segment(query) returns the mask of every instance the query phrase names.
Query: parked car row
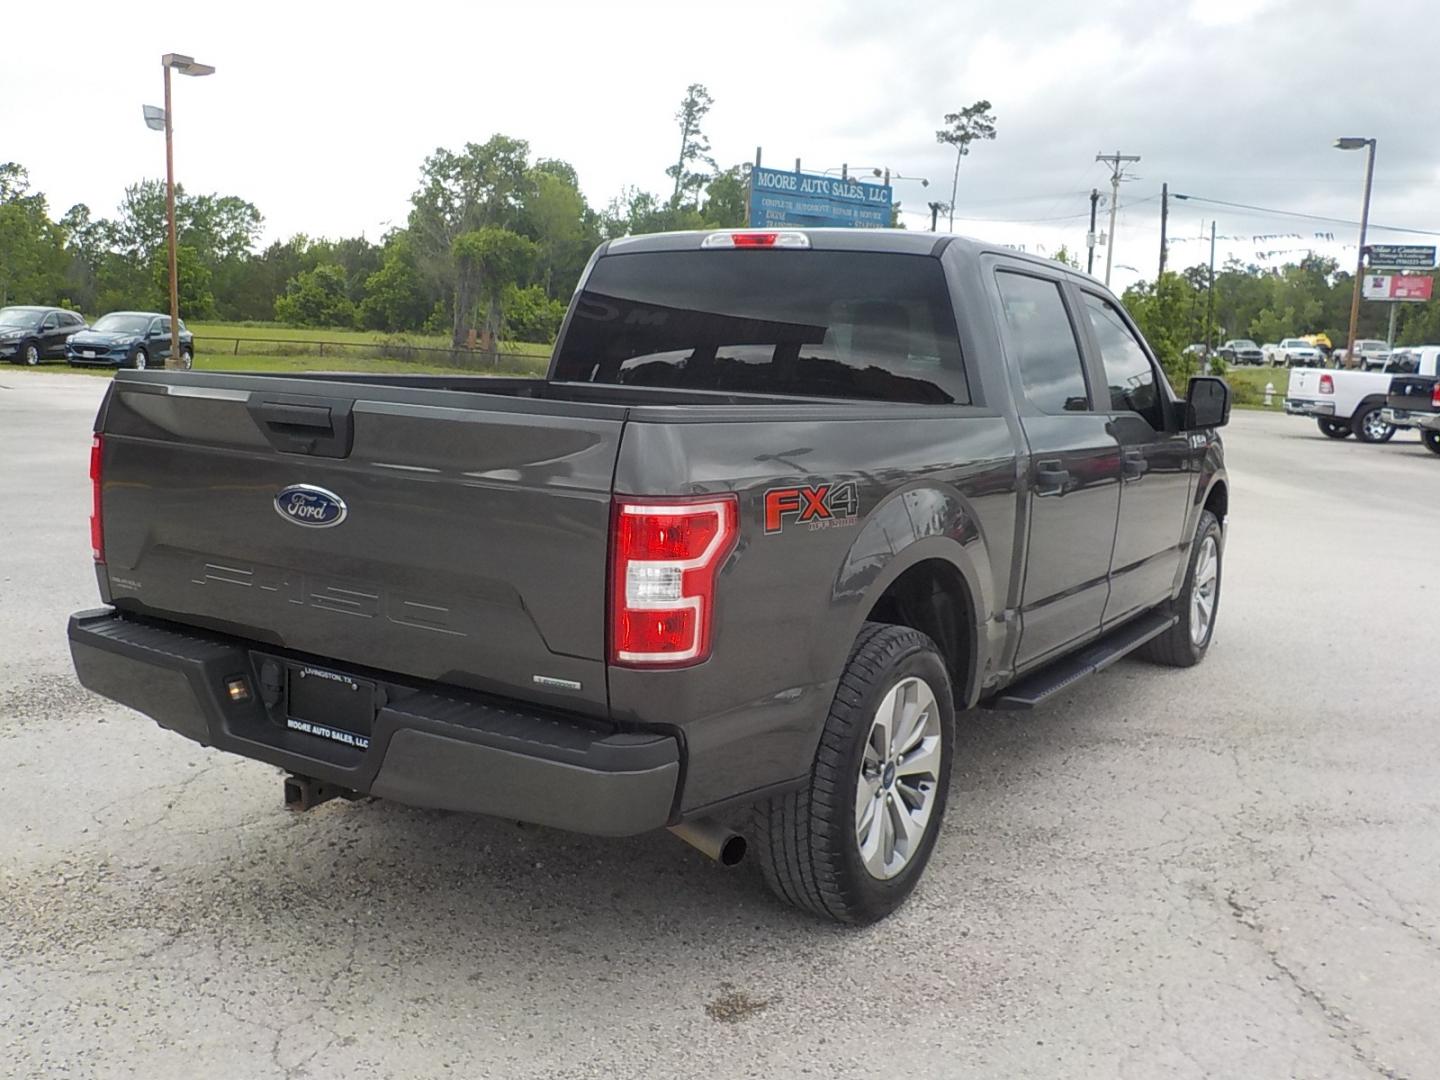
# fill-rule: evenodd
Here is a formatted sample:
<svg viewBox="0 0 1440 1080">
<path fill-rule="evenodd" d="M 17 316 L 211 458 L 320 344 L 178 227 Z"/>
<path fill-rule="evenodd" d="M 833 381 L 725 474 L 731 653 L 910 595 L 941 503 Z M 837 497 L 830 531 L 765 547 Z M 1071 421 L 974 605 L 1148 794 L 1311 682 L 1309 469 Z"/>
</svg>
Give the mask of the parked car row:
<svg viewBox="0 0 1440 1080">
<path fill-rule="evenodd" d="M 1314 418 L 1324 435 L 1341 440 L 1353 434 L 1359 442 L 1387 442 L 1400 426 L 1420 429 L 1425 446 L 1440 455 L 1440 360 L 1440 346 L 1421 346 L 1389 354 L 1382 371 L 1297 369 L 1291 373 L 1284 403 L 1287 414 Z"/>
<path fill-rule="evenodd" d="M 79 313 L 59 308 L 35 306 L 0 307 L 0 359 L 33 367 L 47 360 L 65 360 L 73 366 L 105 366 L 144 369 L 151 366 L 165 366 L 172 353 L 171 321 L 168 315 L 151 312 L 116 312 L 105 315 L 91 327 Z M 180 320 L 178 367 L 189 369 L 193 365 L 194 337 Z"/>
</svg>

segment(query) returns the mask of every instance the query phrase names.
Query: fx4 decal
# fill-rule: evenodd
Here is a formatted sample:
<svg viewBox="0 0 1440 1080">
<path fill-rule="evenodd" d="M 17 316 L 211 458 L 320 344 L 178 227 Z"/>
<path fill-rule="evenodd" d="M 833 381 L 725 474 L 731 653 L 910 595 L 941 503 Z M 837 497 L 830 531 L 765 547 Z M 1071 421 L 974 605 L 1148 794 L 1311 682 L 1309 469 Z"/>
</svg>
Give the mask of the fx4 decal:
<svg viewBox="0 0 1440 1080">
<path fill-rule="evenodd" d="M 775 534 L 781 532 L 789 520 L 806 525 L 810 530 L 854 525 L 858 519 L 858 489 L 854 481 L 837 484 L 821 484 L 817 486 L 774 488 L 766 491 L 764 498 L 765 534 Z"/>
</svg>

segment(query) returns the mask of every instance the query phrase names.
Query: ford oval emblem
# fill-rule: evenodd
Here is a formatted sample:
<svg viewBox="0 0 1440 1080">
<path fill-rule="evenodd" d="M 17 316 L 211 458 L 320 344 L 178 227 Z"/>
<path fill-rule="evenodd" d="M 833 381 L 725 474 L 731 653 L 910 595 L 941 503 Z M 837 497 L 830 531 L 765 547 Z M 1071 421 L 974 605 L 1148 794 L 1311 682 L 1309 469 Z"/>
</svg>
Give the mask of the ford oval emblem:
<svg viewBox="0 0 1440 1080">
<path fill-rule="evenodd" d="M 348 512 L 344 500 L 329 490 L 306 484 L 294 484 L 284 488 L 274 497 L 274 506 L 281 517 L 295 525 L 312 528 L 323 528 L 336 526 L 345 520 Z"/>
</svg>

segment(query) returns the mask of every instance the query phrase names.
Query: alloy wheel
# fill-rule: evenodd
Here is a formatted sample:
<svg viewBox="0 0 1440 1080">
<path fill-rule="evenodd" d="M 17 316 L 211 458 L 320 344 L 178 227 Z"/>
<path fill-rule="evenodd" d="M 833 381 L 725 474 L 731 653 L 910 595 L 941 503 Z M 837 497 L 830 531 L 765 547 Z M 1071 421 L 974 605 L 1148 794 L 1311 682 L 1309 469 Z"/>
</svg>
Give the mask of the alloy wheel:
<svg viewBox="0 0 1440 1080">
<path fill-rule="evenodd" d="M 1191 607 L 1190 630 L 1192 643 L 1198 647 L 1203 646 L 1208 638 L 1214 618 L 1216 602 L 1218 597 L 1219 559 L 1218 546 L 1214 536 L 1207 536 L 1203 539 L 1196 563 L 1194 579 L 1191 592 Z"/>
<path fill-rule="evenodd" d="M 1373 441 L 1383 440 L 1392 430 L 1391 425 L 1385 421 L 1379 409 L 1373 409 L 1364 417 L 1362 424 L 1367 438 Z"/>
<path fill-rule="evenodd" d="M 940 712 L 933 689 L 923 679 L 911 676 L 901 680 L 881 699 L 868 732 L 856 788 L 855 837 L 862 861 L 869 875 L 880 880 L 891 879 L 905 868 L 922 844 L 936 801 L 938 778 L 942 757 Z"/>
</svg>

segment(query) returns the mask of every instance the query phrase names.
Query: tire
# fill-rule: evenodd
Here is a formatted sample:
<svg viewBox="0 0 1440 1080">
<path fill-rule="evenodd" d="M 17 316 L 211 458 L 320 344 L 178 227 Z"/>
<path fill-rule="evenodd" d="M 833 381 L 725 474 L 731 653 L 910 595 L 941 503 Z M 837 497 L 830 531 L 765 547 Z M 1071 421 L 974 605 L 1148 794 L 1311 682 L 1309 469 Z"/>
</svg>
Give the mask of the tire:
<svg viewBox="0 0 1440 1080">
<path fill-rule="evenodd" d="M 193 352 L 188 348 L 182 348 L 180 356 L 180 367 L 184 370 L 192 370 L 193 366 Z"/>
<path fill-rule="evenodd" d="M 758 861 L 769 887 L 782 900 L 821 917 L 848 924 L 869 924 L 893 912 L 913 891 L 931 856 L 944 814 L 950 778 L 955 726 L 953 696 L 948 672 L 932 639 L 913 628 L 866 622 L 849 656 L 823 729 L 807 785 L 800 790 L 766 800 L 755 808 L 752 832 Z M 878 722 L 893 709 L 896 694 L 913 695 L 914 719 L 906 737 L 918 739 L 910 753 L 876 752 L 884 738 Z M 906 852 L 895 842 L 903 830 L 909 839 Z M 913 797 L 926 800 L 912 807 Z"/>
<path fill-rule="evenodd" d="M 1352 419 L 1351 428 L 1358 441 L 1366 443 L 1380 443 L 1388 441 L 1394 436 L 1397 429 L 1384 421 L 1381 415 L 1382 404 L 1373 403 L 1361 408 Z"/>
<path fill-rule="evenodd" d="M 32 367 L 38 366 L 40 362 L 40 351 L 38 345 L 33 342 L 28 342 L 23 345 L 19 354 L 22 362 L 27 366 Z"/>
<path fill-rule="evenodd" d="M 1319 430 L 1325 435 L 1334 439 L 1343 439 L 1349 437 L 1352 433 L 1352 429 L 1344 423 L 1329 419 L 1318 419 Z"/>
<path fill-rule="evenodd" d="M 148 366 L 148 356 L 144 348 L 136 350 L 132 356 L 128 366 L 137 370 L 146 370 Z"/>
<path fill-rule="evenodd" d="M 1195 666 L 1203 660 L 1213 639 L 1223 577 L 1224 534 L 1219 521 L 1212 512 L 1205 510 L 1201 515 L 1191 549 L 1185 582 L 1180 594 L 1168 607 L 1171 612 L 1179 617 L 1177 623 L 1164 633 L 1141 646 L 1136 655 L 1162 665 L 1183 668 Z M 1208 614 L 1204 614 L 1205 605 L 1196 601 L 1197 590 L 1209 599 Z M 1204 566 L 1203 557 L 1213 558 L 1213 573 Z"/>
<path fill-rule="evenodd" d="M 1421 438 L 1422 443 L 1426 449 L 1435 454 L 1440 455 L 1440 432 L 1434 431 L 1421 431 Z"/>
</svg>

